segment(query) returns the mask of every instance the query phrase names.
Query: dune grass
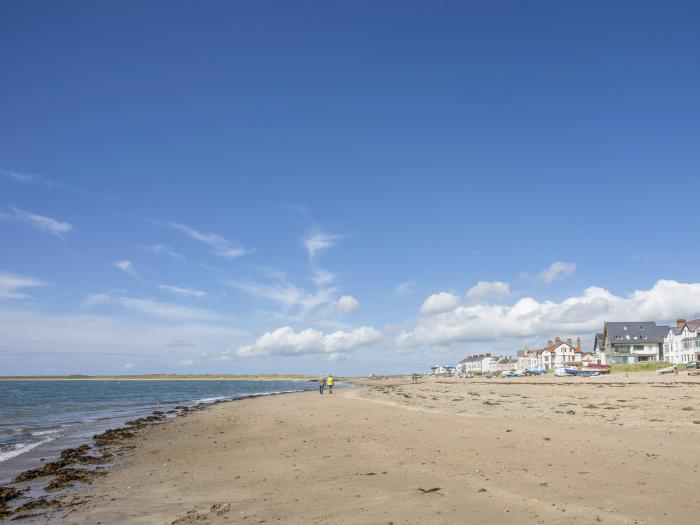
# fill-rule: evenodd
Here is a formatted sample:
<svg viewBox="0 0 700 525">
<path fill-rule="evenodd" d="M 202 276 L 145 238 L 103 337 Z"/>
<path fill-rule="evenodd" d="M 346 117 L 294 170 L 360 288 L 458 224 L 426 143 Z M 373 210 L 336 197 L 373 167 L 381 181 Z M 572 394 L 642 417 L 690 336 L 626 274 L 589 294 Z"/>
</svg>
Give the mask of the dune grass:
<svg viewBox="0 0 700 525">
<path fill-rule="evenodd" d="M 620 364 L 611 364 L 611 373 L 625 373 L 648 372 L 672 366 L 670 362 L 644 362 L 640 363 Z M 679 371 L 681 368 L 679 364 Z"/>
</svg>

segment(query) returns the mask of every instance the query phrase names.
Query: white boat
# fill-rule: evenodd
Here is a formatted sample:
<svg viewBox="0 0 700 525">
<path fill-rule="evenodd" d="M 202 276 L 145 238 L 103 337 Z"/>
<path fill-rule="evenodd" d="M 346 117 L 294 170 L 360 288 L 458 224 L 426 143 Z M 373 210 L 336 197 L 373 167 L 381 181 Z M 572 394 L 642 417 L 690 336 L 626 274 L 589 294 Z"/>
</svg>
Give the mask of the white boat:
<svg viewBox="0 0 700 525">
<path fill-rule="evenodd" d="M 676 366 L 674 365 L 669 367 L 658 369 L 657 372 L 659 374 L 665 374 L 674 373 L 676 370 Z"/>
<path fill-rule="evenodd" d="M 557 376 L 561 377 L 575 375 L 579 372 L 578 368 L 574 367 L 555 367 L 554 372 L 555 376 Z"/>
</svg>

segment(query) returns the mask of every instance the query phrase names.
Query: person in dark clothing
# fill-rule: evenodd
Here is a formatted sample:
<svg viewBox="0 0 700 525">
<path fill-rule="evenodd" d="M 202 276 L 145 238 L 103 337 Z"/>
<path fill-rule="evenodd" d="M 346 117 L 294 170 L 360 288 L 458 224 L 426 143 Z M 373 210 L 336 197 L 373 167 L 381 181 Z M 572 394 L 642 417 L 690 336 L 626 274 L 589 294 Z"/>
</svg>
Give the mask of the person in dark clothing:
<svg viewBox="0 0 700 525">
<path fill-rule="evenodd" d="M 325 376 L 322 376 L 319 382 L 319 389 L 320 395 L 323 395 L 325 386 L 326 384 L 326 380 Z"/>
</svg>

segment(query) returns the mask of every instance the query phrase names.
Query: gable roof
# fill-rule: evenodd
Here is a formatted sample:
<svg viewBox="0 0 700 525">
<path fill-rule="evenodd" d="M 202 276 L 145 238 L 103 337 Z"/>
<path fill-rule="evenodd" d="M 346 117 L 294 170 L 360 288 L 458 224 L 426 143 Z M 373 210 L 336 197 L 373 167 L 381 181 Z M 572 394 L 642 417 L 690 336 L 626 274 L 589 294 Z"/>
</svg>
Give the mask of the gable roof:
<svg viewBox="0 0 700 525">
<path fill-rule="evenodd" d="M 652 343 L 662 343 L 670 328 L 668 325 L 658 326 L 653 322 L 605 322 L 604 329 L 611 344 L 630 343 L 634 341 L 644 341 Z"/>
<path fill-rule="evenodd" d="M 700 319 L 696 319 L 694 320 L 688 321 L 685 323 L 691 331 L 698 331 L 700 328 Z"/>
</svg>

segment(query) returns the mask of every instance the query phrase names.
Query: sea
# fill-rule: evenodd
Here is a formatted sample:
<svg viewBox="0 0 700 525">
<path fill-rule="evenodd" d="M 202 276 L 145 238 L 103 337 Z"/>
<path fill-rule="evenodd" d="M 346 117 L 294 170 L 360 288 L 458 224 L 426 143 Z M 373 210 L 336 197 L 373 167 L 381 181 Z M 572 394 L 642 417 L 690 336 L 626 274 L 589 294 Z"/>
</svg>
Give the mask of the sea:
<svg viewBox="0 0 700 525">
<path fill-rule="evenodd" d="M 128 420 L 149 415 L 155 410 L 167 412 L 178 406 L 190 406 L 248 397 L 317 389 L 314 382 L 294 381 L 171 380 L 31 380 L 27 381 L 0 381 L 0 485 L 11 480 L 20 472 L 41 465 L 43 461 L 54 459 L 63 449 L 89 442 L 94 434 L 122 425 Z"/>
</svg>

